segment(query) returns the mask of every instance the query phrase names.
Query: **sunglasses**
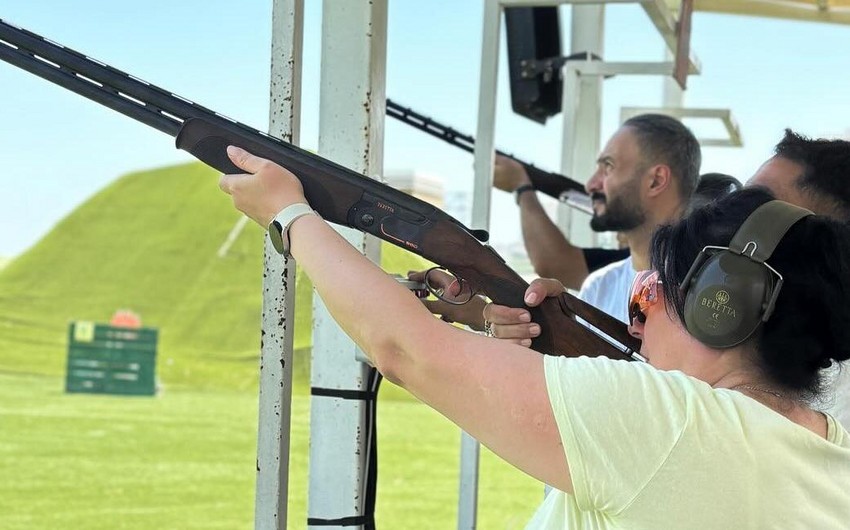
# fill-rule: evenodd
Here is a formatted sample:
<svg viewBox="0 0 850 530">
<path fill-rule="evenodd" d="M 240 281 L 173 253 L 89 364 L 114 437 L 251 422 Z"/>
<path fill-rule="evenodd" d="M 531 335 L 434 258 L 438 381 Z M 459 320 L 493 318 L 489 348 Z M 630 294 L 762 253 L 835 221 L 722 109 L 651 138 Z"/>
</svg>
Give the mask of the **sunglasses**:
<svg viewBox="0 0 850 530">
<path fill-rule="evenodd" d="M 659 280 L 658 272 L 653 270 L 646 270 L 638 272 L 633 281 L 628 302 L 628 310 L 629 324 L 634 325 L 636 320 L 642 324 L 646 322 L 646 311 L 658 301 L 659 294 L 657 286 L 663 283 Z"/>
</svg>

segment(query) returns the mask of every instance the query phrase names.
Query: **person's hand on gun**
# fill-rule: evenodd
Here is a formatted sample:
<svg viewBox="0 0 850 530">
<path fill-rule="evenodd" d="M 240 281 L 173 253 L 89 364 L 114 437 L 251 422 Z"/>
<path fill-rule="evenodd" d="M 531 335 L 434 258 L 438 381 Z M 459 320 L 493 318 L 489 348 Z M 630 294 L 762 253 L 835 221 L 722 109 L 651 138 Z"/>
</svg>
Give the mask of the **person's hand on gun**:
<svg viewBox="0 0 850 530">
<path fill-rule="evenodd" d="M 530 178 L 522 164 L 511 158 L 499 155 L 495 157 L 493 184 L 496 188 L 510 193 L 522 186 L 531 184 Z"/>
<path fill-rule="evenodd" d="M 506 340 L 527 347 L 531 347 L 532 339 L 540 335 L 540 325 L 531 321 L 531 314 L 527 309 L 512 308 L 491 303 L 485 306 L 483 310 L 484 320 L 490 324 L 491 333 L 494 337 Z M 531 282 L 525 293 L 524 300 L 528 307 L 535 307 L 541 304 L 545 298 L 558 296 L 564 292 L 565 288 L 561 282 L 555 279 L 538 278 Z"/>
<path fill-rule="evenodd" d="M 235 207 L 263 227 L 267 227 L 274 217 L 287 206 L 298 203 L 307 203 L 301 183 L 295 175 L 286 169 L 265 159 L 255 156 L 240 148 L 229 146 L 226 153 L 236 165 L 248 173 L 240 174 L 222 175 L 219 184 L 220 189 L 231 196 Z"/>
<path fill-rule="evenodd" d="M 439 293 L 442 299 L 429 299 L 425 298 L 421 300 L 433 314 L 441 316 L 442 320 L 451 323 L 457 322 L 465 325 L 476 331 L 484 331 L 484 319 L 482 311 L 487 302 L 480 296 L 474 295 L 468 302 L 461 304 L 453 304 L 443 300 L 461 300 L 467 298 L 462 291 L 462 284 L 453 276 L 440 270 L 412 271 L 408 273 L 408 279 L 420 282 L 425 282 L 426 273 L 428 277 L 428 284 Z"/>
</svg>

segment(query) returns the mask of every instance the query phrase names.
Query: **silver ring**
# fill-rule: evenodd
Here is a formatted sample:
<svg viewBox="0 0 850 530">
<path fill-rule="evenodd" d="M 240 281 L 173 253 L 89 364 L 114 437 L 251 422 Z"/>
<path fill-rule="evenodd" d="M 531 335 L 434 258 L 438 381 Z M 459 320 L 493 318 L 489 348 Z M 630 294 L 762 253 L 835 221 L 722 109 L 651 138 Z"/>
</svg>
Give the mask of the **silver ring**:
<svg viewBox="0 0 850 530">
<path fill-rule="evenodd" d="M 485 319 L 484 324 L 484 335 L 488 337 L 495 338 L 495 336 L 491 322 Z"/>
</svg>

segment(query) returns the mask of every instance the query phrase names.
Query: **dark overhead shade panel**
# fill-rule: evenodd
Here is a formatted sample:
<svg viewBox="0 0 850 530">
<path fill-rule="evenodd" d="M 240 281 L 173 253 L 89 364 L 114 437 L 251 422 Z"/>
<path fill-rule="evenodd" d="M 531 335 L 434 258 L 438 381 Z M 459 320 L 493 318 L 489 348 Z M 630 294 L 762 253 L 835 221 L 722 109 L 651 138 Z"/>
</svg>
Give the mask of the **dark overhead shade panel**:
<svg viewBox="0 0 850 530">
<path fill-rule="evenodd" d="M 510 83 L 512 106 L 514 112 L 542 124 L 561 110 L 562 84 L 560 73 L 557 68 L 547 74 L 529 75 L 528 62 L 560 58 L 561 52 L 558 7 L 537 7 L 505 8 L 505 15 Z M 523 77 L 523 69 L 527 73 Z"/>
</svg>

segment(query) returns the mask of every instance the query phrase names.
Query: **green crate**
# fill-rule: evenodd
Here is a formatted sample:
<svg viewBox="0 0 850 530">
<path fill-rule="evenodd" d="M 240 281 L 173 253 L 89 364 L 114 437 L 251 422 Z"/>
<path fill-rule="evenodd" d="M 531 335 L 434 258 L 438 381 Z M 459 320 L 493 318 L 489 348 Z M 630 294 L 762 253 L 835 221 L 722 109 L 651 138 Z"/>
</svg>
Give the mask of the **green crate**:
<svg viewBox="0 0 850 530">
<path fill-rule="evenodd" d="M 155 367 L 158 330 L 154 328 L 124 328 L 82 321 L 69 324 L 66 392 L 102 393 L 128 395 L 155 395 Z"/>
</svg>

